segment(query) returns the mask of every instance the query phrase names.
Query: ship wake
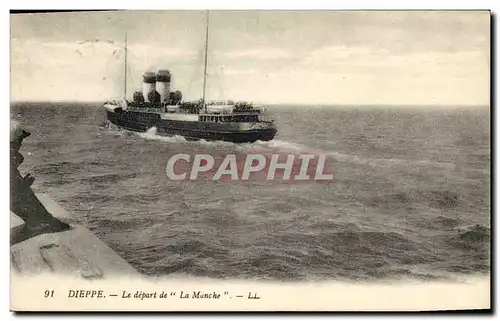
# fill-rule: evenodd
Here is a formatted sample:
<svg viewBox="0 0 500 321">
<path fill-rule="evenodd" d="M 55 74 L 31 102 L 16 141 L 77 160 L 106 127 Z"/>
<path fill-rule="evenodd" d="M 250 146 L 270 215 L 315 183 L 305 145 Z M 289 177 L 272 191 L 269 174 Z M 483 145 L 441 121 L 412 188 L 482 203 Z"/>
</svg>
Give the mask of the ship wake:
<svg viewBox="0 0 500 321">
<path fill-rule="evenodd" d="M 361 165 L 366 165 L 377 168 L 384 167 L 401 166 L 405 167 L 410 166 L 433 166 L 451 170 L 456 166 L 453 163 L 439 162 L 428 160 L 411 160 L 395 158 L 385 158 L 363 157 L 353 154 L 348 154 L 337 151 L 329 150 L 324 150 L 310 147 L 297 143 L 278 140 L 266 141 L 258 141 L 254 144 L 246 144 L 246 148 L 276 150 L 283 152 L 304 153 L 317 154 L 322 154 L 326 155 L 335 161 L 342 163 L 351 163 Z"/>
<path fill-rule="evenodd" d="M 343 163 L 351 163 L 361 165 L 365 165 L 378 168 L 398 166 L 408 167 L 409 166 L 432 166 L 450 170 L 454 168 L 454 164 L 427 160 L 410 160 L 394 158 L 381 158 L 363 157 L 353 154 L 348 154 L 337 151 L 320 149 L 311 147 L 298 143 L 275 139 L 270 141 L 257 141 L 254 143 L 246 143 L 240 144 L 222 141 L 208 141 L 204 140 L 192 141 L 187 141 L 183 136 L 164 136 L 157 134 L 157 127 L 153 127 L 144 133 L 137 133 L 138 136 L 150 140 L 154 140 L 169 143 L 187 143 L 231 151 L 232 150 L 245 153 L 270 153 L 274 152 L 283 153 L 304 154 L 325 155 L 335 161 Z"/>
<path fill-rule="evenodd" d="M 167 136 L 159 135 L 157 132 L 157 128 L 154 126 L 150 128 L 144 133 L 136 133 L 138 136 L 144 138 L 148 140 L 153 140 L 160 141 L 168 143 L 175 143 L 186 142 L 186 140 L 184 137 L 176 135 L 174 136 Z"/>
</svg>

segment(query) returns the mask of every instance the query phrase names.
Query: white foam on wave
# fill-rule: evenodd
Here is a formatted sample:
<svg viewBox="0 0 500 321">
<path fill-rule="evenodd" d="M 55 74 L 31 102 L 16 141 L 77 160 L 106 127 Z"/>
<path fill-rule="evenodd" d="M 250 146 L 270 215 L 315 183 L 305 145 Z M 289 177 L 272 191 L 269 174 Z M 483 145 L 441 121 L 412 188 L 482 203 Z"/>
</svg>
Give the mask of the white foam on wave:
<svg viewBox="0 0 500 321">
<path fill-rule="evenodd" d="M 301 152 L 299 151 L 309 151 L 313 150 L 312 148 L 299 144 L 296 143 L 279 140 L 273 140 L 269 141 L 258 141 L 254 144 L 257 146 L 265 147 L 266 148 L 284 150 Z"/>
<path fill-rule="evenodd" d="M 138 136 L 149 140 L 154 140 L 166 142 L 170 143 L 185 142 L 186 140 L 184 137 L 176 135 L 174 136 L 166 136 L 158 135 L 157 132 L 157 128 L 154 126 L 150 128 L 144 133 L 137 133 Z"/>
<path fill-rule="evenodd" d="M 347 154 L 336 151 L 328 151 L 310 147 L 297 143 L 279 140 L 272 140 L 270 141 L 258 141 L 248 146 L 244 146 L 244 148 L 251 148 L 255 150 L 256 147 L 265 149 L 283 151 L 309 153 L 326 155 L 336 161 L 344 163 L 349 163 L 372 166 L 373 167 L 382 167 L 401 166 L 405 167 L 412 166 L 431 166 L 440 167 L 446 169 L 454 169 L 455 165 L 452 163 L 447 163 L 428 160 L 412 160 L 393 158 L 383 159 L 385 158 L 372 158 L 370 157 L 364 158 L 354 154 Z"/>
<path fill-rule="evenodd" d="M 190 141 L 189 143 L 218 148 L 233 148 L 242 152 L 259 151 L 280 151 L 301 152 L 312 151 L 314 150 L 306 146 L 291 142 L 278 140 L 266 141 L 257 141 L 253 143 L 235 143 L 224 141 L 209 141 L 202 139 L 195 141 Z M 157 127 L 152 127 L 144 133 L 138 133 L 136 134 L 143 138 L 153 140 L 158 140 L 170 143 L 181 142 L 188 142 L 183 136 L 162 136 L 157 134 Z"/>
<path fill-rule="evenodd" d="M 280 152 L 303 153 L 324 154 L 336 161 L 344 163 L 350 163 L 362 165 L 366 165 L 379 168 L 381 167 L 402 166 L 406 167 L 411 166 L 433 166 L 448 169 L 452 169 L 456 166 L 451 163 L 445 163 L 428 160 L 410 160 L 394 158 L 387 159 L 379 158 L 363 158 L 353 154 L 347 154 L 336 151 L 327 151 L 313 148 L 297 143 L 280 140 L 262 141 L 257 141 L 253 143 L 244 143 L 238 144 L 230 142 L 220 141 L 208 141 L 202 140 L 189 142 L 191 143 L 218 148 L 233 148 L 242 152 L 248 153 L 253 152 Z M 175 143 L 188 142 L 183 136 L 165 136 L 157 135 L 157 127 L 152 127 L 144 133 L 137 133 L 140 137 L 151 140 L 155 140 L 170 143 Z"/>
<path fill-rule="evenodd" d="M 105 129 L 106 129 L 105 133 L 111 135 L 115 136 L 119 136 L 124 137 L 132 135 L 132 133 L 117 126 L 108 121 L 101 126 Z"/>
<path fill-rule="evenodd" d="M 195 141 L 193 141 L 193 143 L 207 146 L 222 147 L 235 147 L 238 145 L 236 144 L 231 142 L 221 141 L 209 141 L 202 139 L 201 140 Z"/>
<path fill-rule="evenodd" d="M 374 167 L 388 167 L 397 166 L 402 167 L 425 166 L 431 166 L 438 167 L 446 169 L 451 170 L 455 168 L 455 164 L 451 163 L 447 163 L 434 161 L 430 160 L 412 160 L 393 158 L 384 159 L 382 158 L 362 158 L 356 155 L 346 154 L 334 151 L 330 151 L 325 153 L 336 161 L 344 163 L 352 163 L 362 165 L 366 165 Z"/>
</svg>

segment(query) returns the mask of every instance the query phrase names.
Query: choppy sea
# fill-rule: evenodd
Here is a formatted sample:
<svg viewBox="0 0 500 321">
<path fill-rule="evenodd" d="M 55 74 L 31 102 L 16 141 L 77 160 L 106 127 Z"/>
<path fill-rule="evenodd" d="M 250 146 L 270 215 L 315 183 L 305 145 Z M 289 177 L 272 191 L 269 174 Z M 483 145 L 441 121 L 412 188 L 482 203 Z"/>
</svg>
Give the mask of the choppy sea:
<svg viewBox="0 0 500 321">
<path fill-rule="evenodd" d="M 158 137 L 153 133 L 135 134 L 108 126 L 104 110 L 97 104 L 65 103 L 12 103 L 11 117 L 20 121 L 32 135 L 26 139 L 21 151 L 26 158 L 20 171 L 35 176 L 34 191 L 47 193 L 74 216 L 75 220 L 95 233 L 143 274 L 157 276 L 169 274 L 221 278 L 285 280 L 364 280 L 409 278 L 416 279 L 447 279 L 469 275 L 486 275 L 490 269 L 490 111 L 488 107 L 452 108 L 434 107 L 270 106 L 269 111 L 279 130 L 274 141 L 240 145 L 218 142 L 189 142 L 180 137 Z M 253 151 L 256 147 L 270 151 L 320 150 L 331 158 L 335 177 L 330 184 L 304 183 L 299 184 L 259 181 L 233 182 L 173 182 L 165 174 L 166 160 L 175 153 L 188 151 L 222 155 L 236 151 Z"/>
</svg>

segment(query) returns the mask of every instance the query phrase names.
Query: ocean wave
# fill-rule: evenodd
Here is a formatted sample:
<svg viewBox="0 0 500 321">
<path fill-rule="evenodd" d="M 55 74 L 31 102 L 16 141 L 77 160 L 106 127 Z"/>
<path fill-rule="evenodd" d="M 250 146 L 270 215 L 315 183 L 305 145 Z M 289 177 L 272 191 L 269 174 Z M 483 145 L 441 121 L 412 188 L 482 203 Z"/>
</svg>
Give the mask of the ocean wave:
<svg viewBox="0 0 500 321">
<path fill-rule="evenodd" d="M 90 206 L 89 205 L 97 203 L 104 204 L 111 202 L 115 200 L 115 196 L 113 195 L 108 195 L 104 193 L 100 193 L 95 192 L 97 193 L 78 193 L 73 196 L 72 199 L 76 202 L 81 205 L 83 205 L 88 208 Z"/>
<path fill-rule="evenodd" d="M 439 162 L 428 160 L 410 160 L 394 158 L 362 158 L 356 155 L 347 154 L 333 151 L 327 152 L 327 154 L 337 161 L 347 163 L 353 163 L 361 165 L 366 165 L 377 168 L 390 167 L 398 166 L 403 167 L 413 166 L 420 167 L 430 166 L 437 167 L 449 170 L 453 170 L 455 168 L 455 164 L 451 163 Z"/>
<path fill-rule="evenodd" d="M 279 140 L 266 141 L 268 142 L 258 141 L 251 145 L 243 146 L 249 148 L 253 148 L 258 147 L 283 151 L 286 151 L 302 153 L 312 153 L 317 155 L 322 154 L 329 156 L 334 160 L 339 162 L 352 163 L 364 165 L 370 165 L 376 167 L 405 166 L 411 165 L 414 166 L 436 166 L 448 169 L 454 169 L 455 165 L 451 163 L 438 162 L 427 160 L 410 160 L 394 158 L 365 158 L 352 154 L 340 153 L 342 152 L 324 150 L 307 146 L 302 144 Z"/>
<path fill-rule="evenodd" d="M 419 167 L 432 166 L 450 170 L 454 169 L 455 165 L 451 163 L 438 162 L 429 160 L 410 160 L 394 158 L 364 158 L 354 154 L 348 154 L 336 151 L 323 150 L 316 148 L 293 142 L 278 140 L 273 140 L 269 141 L 258 141 L 254 143 L 239 144 L 235 144 L 239 150 L 246 151 L 246 152 L 253 151 L 271 152 L 274 151 L 278 152 L 303 153 L 318 155 L 325 155 L 336 161 L 344 163 L 352 163 L 362 165 L 366 165 L 377 168 L 398 166 L 402 167 L 415 166 Z M 213 144 L 213 142 L 207 142 L 204 144 Z M 227 143 L 229 147 L 233 143 Z"/>
<path fill-rule="evenodd" d="M 414 225 L 425 228 L 430 229 L 442 231 L 450 231 L 458 228 L 461 222 L 458 218 L 451 218 L 443 215 L 439 215 L 431 218 L 420 218 Z"/>
<path fill-rule="evenodd" d="M 258 146 L 271 149 L 277 149 L 281 150 L 286 151 L 286 150 L 291 151 L 303 152 L 308 151 L 319 151 L 319 150 L 296 143 L 279 140 L 272 140 L 270 141 L 258 141 L 254 143 L 254 146 Z"/>
<path fill-rule="evenodd" d="M 483 225 L 475 224 L 475 225 L 468 227 L 464 232 L 460 233 L 459 238 L 461 240 L 470 243 L 483 243 L 489 241 L 490 237 L 490 228 L 487 227 Z"/>
<path fill-rule="evenodd" d="M 176 135 L 174 136 L 166 136 L 158 135 L 157 132 L 157 128 L 154 126 L 150 128 L 144 133 L 134 133 L 138 136 L 145 139 L 152 140 L 160 141 L 168 143 L 173 143 L 186 142 L 186 140 L 184 137 Z"/>
<path fill-rule="evenodd" d="M 443 191 L 430 191 L 428 192 L 431 205 L 433 207 L 448 209 L 455 208 L 460 204 L 460 195 L 457 191 L 451 190 L 445 190 Z"/>
<path fill-rule="evenodd" d="M 20 111 L 27 130 L 34 134 L 26 140 L 25 150 L 30 152 L 22 168 L 33 173 L 36 179 L 34 187 L 55 196 L 62 206 L 73 212 L 77 220 L 88 227 L 144 274 L 161 275 L 173 273 L 178 275 L 282 280 L 315 279 L 365 280 L 396 277 L 429 278 L 456 275 L 450 272 L 485 274 L 489 269 L 490 255 L 489 160 L 489 115 L 479 118 L 461 113 L 446 115 L 415 112 L 423 117 L 416 120 L 408 112 L 374 113 L 370 111 L 338 111 L 299 109 L 293 112 L 280 108 L 276 109 L 280 134 L 272 141 L 240 144 L 208 141 L 187 141 L 182 137 L 163 137 L 154 128 L 140 135 L 106 123 L 103 108 L 54 106 L 42 107 L 35 104 Z M 273 182 L 180 184 L 164 179 L 164 161 L 169 154 L 188 151 L 205 153 L 220 157 L 230 153 L 295 154 L 325 154 L 337 172 L 335 184 L 325 185 L 314 184 L 287 186 Z M 130 173 L 137 173 L 137 177 L 126 179 Z"/>
<path fill-rule="evenodd" d="M 433 190 L 425 190 L 408 188 L 400 191 L 395 191 L 387 193 L 378 193 L 372 196 L 360 196 L 359 200 L 364 204 L 371 207 L 377 207 L 382 206 L 386 207 L 411 209 L 425 204 L 431 208 L 438 209 L 453 209 L 459 207 L 461 204 L 461 197 L 459 192 L 453 189 Z"/>
<path fill-rule="evenodd" d="M 478 261 L 476 263 L 480 263 L 479 261 L 487 261 L 489 255 L 488 251 L 491 238 L 491 232 L 489 227 L 481 224 L 475 224 L 470 226 L 460 226 L 455 228 L 453 234 L 448 234 L 446 238 L 449 245 L 462 250 L 471 251 L 468 255 L 476 256 L 476 260 L 472 260 L 469 256 L 467 259 L 468 262 Z"/>
<path fill-rule="evenodd" d="M 109 231 L 133 231 L 141 228 L 142 227 L 151 225 L 154 221 L 149 218 L 132 218 L 124 220 L 112 219 L 108 219 L 100 217 L 98 218 L 92 218 L 87 220 L 87 224 L 91 225 L 93 229 L 97 229 L 96 233 L 109 233 Z"/>
<path fill-rule="evenodd" d="M 58 179 L 54 178 L 53 180 L 49 181 L 41 182 L 40 184 L 45 187 L 58 187 L 64 185 L 74 184 L 75 182 L 74 180 L 64 179 Z"/>
<path fill-rule="evenodd" d="M 346 163 L 353 163 L 361 165 L 366 165 L 378 168 L 385 167 L 402 166 L 400 167 L 415 166 L 419 167 L 426 166 L 432 166 L 450 170 L 455 169 L 455 164 L 451 163 L 439 162 L 428 160 L 410 160 L 395 158 L 371 158 L 373 157 L 364 158 L 357 155 L 344 153 L 336 151 L 329 151 L 316 148 L 293 142 L 274 139 L 270 141 L 257 141 L 253 143 L 243 143 L 241 144 L 223 141 L 207 141 L 203 139 L 188 142 L 194 145 L 209 146 L 218 148 L 225 147 L 248 153 L 253 152 L 275 152 L 304 153 L 319 155 L 325 155 L 336 161 Z M 157 127 L 153 127 L 144 133 L 134 133 L 141 137 L 150 140 L 162 141 L 168 143 L 184 143 L 189 141 L 182 136 L 167 136 L 157 135 Z"/>
<path fill-rule="evenodd" d="M 88 183 L 93 184 L 97 183 L 100 184 L 113 183 L 117 183 L 123 180 L 130 178 L 134 178 L 139 174 L 133 173 L 129 174 L 110 174 L 98 175 L 94 175 L 88 178 L 81 178 L 79 181 L 82 183 Z"/>
<path fill-rule="evenodd" d="M 156 194 L 128 194 L 120 197 L 118 200 L 121 203 L 128 206 L 140 204 L 147 205 L 151 204 L 158 201 L 158 200 L 162 199 L 162 195 Z"/>
<path fill-rule="evenodd" d="M 86 162 L 88 161 L 73 161 L 75 162 L 67 161 L 63 161 L 61 162 L 44 164 L 42 165 L 37 165 L 33 167 L 33 171 L 35 175 L 46 176 L 48 175 L 56 177 L 63 177 L 72 174 L 87 170 L 90 168 L 97 168 L 110 167 L 110 165 L 108 164 L 96 161 Z"/>
<path fill-rule="evenodd" d="M 144 262 L 138 262 L 140 265 L 139 271 L 145 275 L 160 276 L 167 275 L 173 273 L 182 272 L 187 273 L 187 271 L 191 270 L 195 263 L 195 258 L 184 258 L 169 264 L 163 262 L 159 265 L 157 261 L 150 265 L 144 264 Z M 206 275 L 208 272 L 204 270 L 206 273 L 200 275 L 211 277 L 211 275 Z M 192 273 L 199 276 L 201 273 Z"/>
<path fill-rule="evenodd" d="M 401 234 L 394 232 L 359 231 L 340 231 L 342 232 L 332 233 L 328 236 L 332 238 L 331 244 L 346 246 L 348 244 L 353 247 L 350 250 L 371 253 L 388 250 L 402 250 L 407 251 L 416 249 L 416 244 Z"/>
</svg>

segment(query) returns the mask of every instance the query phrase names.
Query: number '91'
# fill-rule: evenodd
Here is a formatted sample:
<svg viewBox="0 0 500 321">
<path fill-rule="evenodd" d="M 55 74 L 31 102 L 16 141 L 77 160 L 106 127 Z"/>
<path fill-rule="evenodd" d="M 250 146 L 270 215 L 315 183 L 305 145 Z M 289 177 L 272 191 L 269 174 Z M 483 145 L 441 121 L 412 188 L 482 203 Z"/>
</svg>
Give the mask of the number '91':
<svg viewBox="0 0 500 321">
<path fill-rule="evenodd" d="M 54 290 L 45 290 L 44 295 L 45 298 L 52 297 L 54 296 Z"/>
</svg>

